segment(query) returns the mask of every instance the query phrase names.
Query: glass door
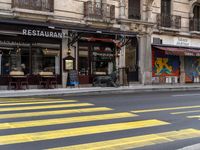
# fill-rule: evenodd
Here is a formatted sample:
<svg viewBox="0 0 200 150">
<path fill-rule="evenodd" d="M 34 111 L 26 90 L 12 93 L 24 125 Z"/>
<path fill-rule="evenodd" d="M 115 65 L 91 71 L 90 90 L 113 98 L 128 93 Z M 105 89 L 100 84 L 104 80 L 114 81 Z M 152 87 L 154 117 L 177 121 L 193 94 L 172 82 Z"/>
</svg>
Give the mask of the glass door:
<svg viewBox="0 0 200 150">
<path fill-rule="evenodd" d="M 88 84 L 89 82 L 90 73 L 89 60 L 90 62 L 89 54 L 89 50 L 88 46 L 81 45 L 79 46 L 78 57 L 78 67 L 80 84 Z"/>
</svg>

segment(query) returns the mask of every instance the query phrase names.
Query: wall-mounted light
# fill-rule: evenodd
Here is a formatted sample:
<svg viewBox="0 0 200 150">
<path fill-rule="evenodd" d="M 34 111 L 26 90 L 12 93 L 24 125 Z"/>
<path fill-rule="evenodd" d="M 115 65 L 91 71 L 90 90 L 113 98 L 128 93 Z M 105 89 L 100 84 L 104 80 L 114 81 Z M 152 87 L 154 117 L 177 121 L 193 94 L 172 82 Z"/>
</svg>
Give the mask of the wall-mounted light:
<svg viewBox="0 0 200 150">
<path fill-rule="evenodd" d="M 71 55 L 71 49 L 69 47 L 67 53 L 68 56 Z"/>
</svg>

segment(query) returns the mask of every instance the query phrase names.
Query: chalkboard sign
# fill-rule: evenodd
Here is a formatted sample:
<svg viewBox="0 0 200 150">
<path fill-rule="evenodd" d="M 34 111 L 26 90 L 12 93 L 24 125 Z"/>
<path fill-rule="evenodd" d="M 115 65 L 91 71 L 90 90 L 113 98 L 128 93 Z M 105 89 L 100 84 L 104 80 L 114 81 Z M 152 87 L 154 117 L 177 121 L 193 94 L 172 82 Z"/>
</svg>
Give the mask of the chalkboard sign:
<svg viewBox="0 0 200 150">
<path fill-rule="evenodd" d="M 68 86 L 72 86 L 79 85 L 78 71 L 76 70 L 70 70 L 68 74 L 68 78 L 67 83 Z"/>
</svg>

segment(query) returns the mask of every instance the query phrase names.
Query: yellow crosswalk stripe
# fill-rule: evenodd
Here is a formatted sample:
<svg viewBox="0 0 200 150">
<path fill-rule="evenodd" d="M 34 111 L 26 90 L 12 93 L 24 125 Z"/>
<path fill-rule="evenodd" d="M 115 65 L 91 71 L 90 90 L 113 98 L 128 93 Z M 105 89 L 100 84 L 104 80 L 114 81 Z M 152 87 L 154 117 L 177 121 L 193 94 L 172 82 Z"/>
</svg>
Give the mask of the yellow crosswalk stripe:
<svg viewBox="0 0 200 150">
<path fill-rule="evenodd" d="M 115 119 L 124 118 L 133 117 L 137 116 L 130 113 L 126 113 L 126 112 L 124 113 L 119 113 L 107 114 L 95 115 L 87 116 L 71 117 L 55 119 L 50 119 L 40 120 L 30 121 L 14 122 L 4 123 L 0 123 L 0 130 L 6 129 L 21 128 L 31 127 L 42 126 L 50 125 L 65 124 L 73 123 L 84 122 L 92 121 L 103 120 Z"/>
<path fill-rule="evenodd" d="M 190 106 L 176 107 L 163 108 L 155 109 L 148 109 L 138 110 L 130 111 L 134 113 L 139 113 L 154 112 L 163 111 L 174 110 L 187 109 L 196 108 L 200 108 L 200 105 L 195 105 L 197 106 Z"/>
<path fill-rule="evenodd" d="M 85 135 L 103 133 L 117 131 L 119 131 L 133 129 L 148 127 L 164 125 L 168 125 L 170 123 L 158 120 L 145 120 L 143 121 L 127 122 L 123 123 L 119 123 L 104 125 L 93 126 L 76 128 L 68 129 L 57 130 L 40 132 L 30 133 L 18 134 L 12 135 L 8 135 L 0 136 L 0 144 L 3 145 L 10 144 L 23 143 L 27 142 L 38 141 L 54 139 L 70 137 Z"/>
<path fill-rule="evenodd" d="M 172 142 L 178 140 L 182 140 L 191 138 L 200 137 L 200 130 L 190 129 L 183 129 L 183 130 L 167 132 L 162 133 L 145 135 L 132 137 L 117 139 L 112 140 L 89 143 L 71 146 L 61 147 L 48 149 L 51 150 L 121 150 L 137 148 L 147 146 L 159 144 L 163 143 Z"/>
<path fill-rule="evenodd" d="M 171 114 L 176 115 L 182 114 L 193 113 L 200 112 L 200 110 L 194 110 L 190 111 L 186 111 L 176 112 L 169 113 Z"/>
<path fill-rule="evenodd" d="M 47 111 L 31 112 L 21 113 L 5 114 L 0 114 L 0 119 L 18 118 L 33 117 L 39 116 L 43 116 L 58 115 L 71 114 L 80 113 L 97 112 L 105 111 L 109 111 L 113 110 L 113 109 L 105 107 L 96 107 L 94 108 L 87 108 L 73 109 L 63 110 Z"/>
<path fill-rule="evenodd" d="M 55 102 L 59 101 L 63 101 L 65 99 L 58 99 L 54 98 L 56 99 L 51 98 L 53 99 L 41 98 L 15 98 L 9 99 L 5 98 L 7 99 L 0 99 L 0 103 L 16 103 L 20 102 L 18 103 L 23 102 L 38 102 L 36 101 L 41 102 L 55 101 Z M 67 99 L 66 101 L 68 101 Z"/>
<path fill-rule="evenodd" d="M 56 105 L 58 104 L 54 105 L 50 105 L 38 106 L 33 106 L 29 107 L 31 106 L 18 107 L 2 108 L 1 107 L 0 112 L 3 112 L 10 111 L 8 112 L 12 111 L 25 110 L 31 110 L 44 109 L 59 108 L 66 108 L 75 107 L 88 106 L 92 106 L 95 104 L 87 103 L 80 103 L 76 104 L 62 104 Z"/>
<path fill-rule="evenodd" d="M 187 118 L 196 118 L 200 119 L 200 115 L 195 115 L 191 116 L 187 116 Z"/>
<path fill-rule="evenodd" d="M 62 101 L 42 101 L 30 102 L 26 102 L 12 103 L 0 103 L 0 107 L 3 106 L 16 106 L 21 105 L 19 106 L 23 105 L 27 105 L 42 104 L 51 104 L 66 103 L 73 103 L 78 101 L 74 100 L 64 100 Z"/>
</svg>

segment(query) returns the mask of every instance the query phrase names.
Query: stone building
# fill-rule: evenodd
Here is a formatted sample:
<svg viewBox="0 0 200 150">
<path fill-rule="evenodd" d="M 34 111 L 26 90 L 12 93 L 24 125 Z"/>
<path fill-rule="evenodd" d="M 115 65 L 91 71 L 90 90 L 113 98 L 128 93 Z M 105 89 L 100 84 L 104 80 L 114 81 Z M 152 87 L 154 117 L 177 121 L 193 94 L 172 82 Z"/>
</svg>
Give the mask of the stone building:
<svg viewBox="0 0 200 150">
<path fill-rule="evenodd" d="M 155 27 L 151 36 L 152 50 L 152 83 L 190 83 L 199 82 L 200 60 L 199 55 L 200 57 L 200 41 L 199 37 L 200 33 L 199 23 L 200 17 L 200 1 L 196 0 L 160 0 L 155 0 L 152 4 L 152 21 L 158 23 Z"/>
<path fill-rule="evenodd" d="M 57 75 L 57 81 L 59 85 L 66 86 L 67 74 L 68 66 L 72 69 L 78 70 L 79 80 L 81 84 L 91 83 L 94 76 L 99 75 L 111 74 L 114 70 L 119 69 L 122 83 L 125 76 L 125 67 L 129 67 L 128 76 L 129 80 L 144 83 L 151 83 L 151 66 L 149 62 L 151 62 L 151 38 L 152 30 L 156 23 L 152 21 L 152 13 L 157 7 L 152 6 L 154 0 L 142 0 L 140 1 L 126 0 L 41 0 L 0 0 L 0 50 L 1 82 L 2 88 L 7 85 L 10 80 L 7 76 L 11 70 L 21 70 L 25 68 L 24 74 L 30 77 L 29 85 L 33 86 L 37 85 L 38 73 L 52 72 Z M 69 55 L 72 57 L 75 65 L 73 67 L 63 61 Z"/>
<path fill-rule="evenodd" d="M 73 69 L 78 71 L 79 80 L 81 84 L 85 84 L 92 83 L 93 78 L 98 75 L 102 75 L 111 74 L 115 69 L 120 69 L 120 82 L 127 78 L 125 70 L 128 71 L 128 80 L 144 84 L 161 83 L 176 83 L 199 82 L 199 66 L 200 62 L 199 57 L 199 31 L 200 5 L 198 0 L 136 0 L 53 0 L 0 0 L 0 65 L 1 83 L 2 87 L 8 84 L 9 80 L 8 74 L 11 70 L 24 69 L 24 73 L 28 75 L 31 79 L 29 84 L 33 86 L 37 86 L 38 76 L 39 72 L 52 72 L 57 75 L 57 83 L 65 88 L 67 78 L 68 70 Z M 73 64 L 64 64 L 68 61 L 63 61 L 69 56 L 72 58 Z"/>
</svg>

